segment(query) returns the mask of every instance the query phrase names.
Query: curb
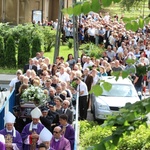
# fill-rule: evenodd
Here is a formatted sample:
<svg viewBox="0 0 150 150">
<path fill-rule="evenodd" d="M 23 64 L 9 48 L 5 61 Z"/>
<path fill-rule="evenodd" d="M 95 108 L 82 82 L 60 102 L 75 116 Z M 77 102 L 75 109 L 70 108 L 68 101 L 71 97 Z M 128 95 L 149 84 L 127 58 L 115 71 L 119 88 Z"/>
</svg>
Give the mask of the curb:
<svg viewBox="0 0 150 150">
<path fill-rule="evenodd" d="M 16 75 L 12 74 L 0 74 L 0 84 L 9 84 L 12 79 L 16 77 Z"/>
</svg>

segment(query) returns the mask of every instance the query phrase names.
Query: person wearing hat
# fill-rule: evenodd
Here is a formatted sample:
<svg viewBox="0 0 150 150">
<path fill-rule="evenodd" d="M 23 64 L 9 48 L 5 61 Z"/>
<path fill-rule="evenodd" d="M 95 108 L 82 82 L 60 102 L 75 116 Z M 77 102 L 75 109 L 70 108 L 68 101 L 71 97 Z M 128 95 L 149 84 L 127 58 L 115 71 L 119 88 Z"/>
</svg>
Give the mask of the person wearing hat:
<svg viewBox="0 0 150 150">
<path fill-rule="evenodd" d="M 42 115 L 41 110 L 38 107 L 34 108 L 31 112 L 32 122 L 28 124 L 24 127 L 22 132 L 21 134 L 23 141 L 24 145 L 23 149 L 24 147 L 24 150 L 34 150 L 38 147 L 38 143 L 39 135 L 42 130 L 44 127 L 44 125 L 39 122 L 40 120 L 40 116 Z"/>
<path fill-rule="evenodd" d="M 13 109 L 13 114 L 15 115 L 16 119 L 14 125 L 15 129 L 20 133 L 21 133 L 25 125 L 31 122 L 31 120 L 32 119 L 28 118 L 25 119 L 19 116 L 21 115 L 20 106 L 18 105 L 16 106 L 14 106 Z"/>
<path fill-rule="evenodd" d="M 52 122 L 51 127 L 53 132 L 54 127 L 58 126 L 59 124 L 59 115 L 57 111 L 56 110 L 55 106 L 56 104 L 52 101 L 49 102 L 49 108 L 48 115 L 52 120 Z"/>
<path fill-rule="evenodd" d="M 41 107 L 42 116 L 40 118 L 41 123 L 50 131 L 52 131 L 51 125 L 53 121 L 53 118 L 48 115 L 48 108 L 47 107 L 43 107 L 42 109 Z"/>
<path fill-rule="evenodd" d="M 1 133 L 0 135 L 0 150 L 5 150 L 5 139 L 3 135 Z"/>
<path fill-rule="evenodd" d="M 52 150 L 54 149 L 50 148 L 50 142 L 52 138 L 52 133 L 46 128 L 42 128 L 44 129 L 40 132 L 39 137 L 39 141 L 45 145 L 46 149 L 47 150 Z"/>
<path fill-rule="evenodd" d="M 5 140 L 5 144 L 6 150 L 12 150 L 10 149 L 15 150 L 22 150 L 22 139 L 20 134 L 14 127 L 14 125 L 16 117 L 10 112 L 6 113 L 6 114 L 4 118 L 5 124 L 5 128 L 1 130 L 0 129 L 0 134 L 2 134 L 4 136 Z"/>
<path fill-rule="evenodd" d="M 62 130 L 60 126 L 56 126 L 54 129 L 53 133 L 53 137 L 52 137 L 50 145 L 51 147 L 52 148 L 56 150 L 71 150 L 71 148 L 69 140 L 65 138 L 62 134 Z"/>
</svg>

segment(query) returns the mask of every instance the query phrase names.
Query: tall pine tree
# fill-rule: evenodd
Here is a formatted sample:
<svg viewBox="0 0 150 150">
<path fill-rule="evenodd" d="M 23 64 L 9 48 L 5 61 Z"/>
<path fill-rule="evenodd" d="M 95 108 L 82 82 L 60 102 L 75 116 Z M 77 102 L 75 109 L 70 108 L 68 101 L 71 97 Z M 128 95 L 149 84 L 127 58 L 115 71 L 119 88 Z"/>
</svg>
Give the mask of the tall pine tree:
<svg viewBox="0 0 150 150">
<path fill-rule="evenodd" d="M 16 68 L 16 53 L 15 49 L 16 51 L 15 46 L 15 42 L 12 36 L 9 36 L 6 42 L 5 58 L 5 63 L 6 67 L 11 68 Z"/>
<path fill-rule="evenodd" d="M 18 68 L 23 68 L 23 67 L 27 62 L 28 64 L 29 59 L 31 55 L 30 54 L 30 48 L 29 41 L 27 37 L 21 37 L 20 42 L 19 40 L 18 51 Z"/>
<path fill-rule="evenodd" d="M 4 40 L 2 36 L 0 36 L 0 67 L 4 67 L 5 65 L 5 60 L 4 57 L 5 59 L 4 50 Z"/>
<path fill-rule="evenodd" d="M 39 37 L 38 36 L 34 37 L 34 38 L 32 42 L 32 56 L 31 54 L 32 58 L 36 56 L 36 53 L 41 51 L 41 41 Z"/>
</svg>

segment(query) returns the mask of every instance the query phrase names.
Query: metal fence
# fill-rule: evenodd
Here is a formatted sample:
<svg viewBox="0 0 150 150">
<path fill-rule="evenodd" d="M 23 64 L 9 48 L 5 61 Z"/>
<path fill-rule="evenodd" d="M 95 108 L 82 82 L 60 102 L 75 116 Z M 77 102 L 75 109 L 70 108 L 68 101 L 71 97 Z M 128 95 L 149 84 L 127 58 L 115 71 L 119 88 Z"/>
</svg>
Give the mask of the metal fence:
<svg viewBox="0 0 150 150">
<path fill-rule="evenodd" d="M 16 92 L 12 91 L 7 99 L 4 103 L 1 109 L 0 110 L 0 130 L 4 128 L 4 119 L 3 119 L 6 113 L 9 111 L 13 113 L 13 110 L 15 98 L 15 93 Z"/>
</svg>

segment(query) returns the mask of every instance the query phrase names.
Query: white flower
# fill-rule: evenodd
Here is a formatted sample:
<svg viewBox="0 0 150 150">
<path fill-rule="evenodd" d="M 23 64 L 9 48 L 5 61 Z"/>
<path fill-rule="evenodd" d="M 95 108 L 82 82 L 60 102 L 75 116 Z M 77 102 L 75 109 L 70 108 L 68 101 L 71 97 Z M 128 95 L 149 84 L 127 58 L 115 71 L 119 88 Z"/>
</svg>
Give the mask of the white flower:
<svg viewBox="0 0 150 150">
<path fill-rule="evenodd" d="M 40 87 L 31 85 L 30 87 L 29 87 L 25 90 L 24 91 L 21 96 L 22 100 L 26 101 L 24 102 L 29 101 L 33 101 L 33 100 L 38 102 L 39 104 L 43 103 L 46 99 L 46 94 L 45 96 L 44 92 Z"/>
</svg>

